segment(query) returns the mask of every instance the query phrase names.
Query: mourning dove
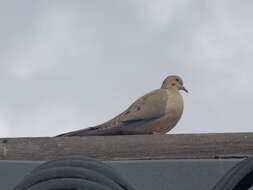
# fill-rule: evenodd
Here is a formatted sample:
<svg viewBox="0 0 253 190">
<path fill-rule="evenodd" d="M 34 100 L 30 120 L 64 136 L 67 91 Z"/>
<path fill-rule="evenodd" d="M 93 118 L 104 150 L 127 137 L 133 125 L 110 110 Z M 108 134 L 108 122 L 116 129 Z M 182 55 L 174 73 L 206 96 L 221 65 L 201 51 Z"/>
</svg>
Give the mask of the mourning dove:
<svg viewBox="0 0 253 190">
<path fill-rule="evenodd" d="M 62 134 L 57 136 L 83 136 L 120 135 L 143 134 L 165 134 L 175 126 L 181 117 L 184 107 L 183 103 L 183 99 L 178 90 L 183 90 L 186 92 L 188 92 L 183 85 L 183 81 L 180 76 L 173 75 L 167 77 L 163 82 L 161 88 L 153 91 L 145 95 L 138 99 L 128 108 L 122 113 L 110 120 L 100 125 L 67 133 Z"/>
</svg>

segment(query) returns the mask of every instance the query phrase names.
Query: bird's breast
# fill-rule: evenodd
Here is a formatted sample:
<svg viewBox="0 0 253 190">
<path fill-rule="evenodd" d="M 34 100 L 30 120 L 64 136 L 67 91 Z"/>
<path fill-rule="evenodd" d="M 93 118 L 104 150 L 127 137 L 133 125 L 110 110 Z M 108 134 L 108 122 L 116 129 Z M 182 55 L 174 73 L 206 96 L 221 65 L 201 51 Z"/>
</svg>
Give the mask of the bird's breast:
<svg viewBox="0 0 253 190">
<path fill-rule="evenodd" d="M 168 114 L 169 118 L 174 119 L 180 118 L 182 114 L 184 106 L 183 101 L 183 99 L 181 95 L 178 91 L 167 91 L 167 96 L 168 96 L 165 108 L 165 113 Z"/>
</svg>

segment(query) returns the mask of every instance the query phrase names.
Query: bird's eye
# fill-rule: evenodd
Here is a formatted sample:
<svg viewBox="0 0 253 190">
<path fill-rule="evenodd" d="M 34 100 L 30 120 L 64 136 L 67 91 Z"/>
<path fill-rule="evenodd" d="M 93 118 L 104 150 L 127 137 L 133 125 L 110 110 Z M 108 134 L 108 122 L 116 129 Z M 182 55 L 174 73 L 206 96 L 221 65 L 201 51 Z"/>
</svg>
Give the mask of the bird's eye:
<svg viewBox="0 0 253 190">
<path fill-rule="evenodd" d="M 176 81 L 179 82 L 179 79 L 177 77 Z"/>
</svg>

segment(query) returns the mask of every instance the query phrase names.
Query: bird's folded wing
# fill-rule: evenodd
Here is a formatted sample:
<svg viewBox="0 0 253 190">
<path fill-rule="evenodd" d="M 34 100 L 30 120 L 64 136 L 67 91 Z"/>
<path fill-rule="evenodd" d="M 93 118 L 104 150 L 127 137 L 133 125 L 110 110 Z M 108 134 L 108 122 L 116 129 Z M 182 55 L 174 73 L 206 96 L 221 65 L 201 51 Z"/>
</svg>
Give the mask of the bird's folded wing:
<svg viewBox="0 0 253 190">
<path fill-rule="evenodd" d="M 167 101 L 167 93 L 164 89 L 159 89 L 147 94 L 140 98 L 131 105 L 126 111 L 121 114 L 120 119 L 121 122 L 128 122 L 140 120 L 148 120 L 158 118 L 164 115 Z"/>
</svg>

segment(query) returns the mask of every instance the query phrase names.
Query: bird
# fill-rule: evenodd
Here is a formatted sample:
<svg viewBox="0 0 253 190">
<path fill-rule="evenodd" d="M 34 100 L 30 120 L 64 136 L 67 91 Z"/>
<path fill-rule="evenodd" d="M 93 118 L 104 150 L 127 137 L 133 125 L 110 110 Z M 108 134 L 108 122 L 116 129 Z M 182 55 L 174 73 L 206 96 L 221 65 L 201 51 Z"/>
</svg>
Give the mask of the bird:
<svg viewBox="0 0 253 190">
<path fill-rule="evenodd" d="M 175 75 L 171 75 L 166 77 L 162 84 L 160 88 L 150 92 L 143 96 L 138 99 L 133 103 L 123 112 L 112 119 L 102 124 L 96 126 L 90 127 L 83 129 L 65 133 L 55 136 L 57 137 L 80 136 L 102 136 L 125 135 L 137 135 L 160 134 L 164 134 L 171 130 L 177 124 L 181 117 L 183 112 L 184 106 L 183 98 L 179 91 L 182 90 L 188 93 L 188 90 L 184 87 L 182 77 Z"/>
</svg>

